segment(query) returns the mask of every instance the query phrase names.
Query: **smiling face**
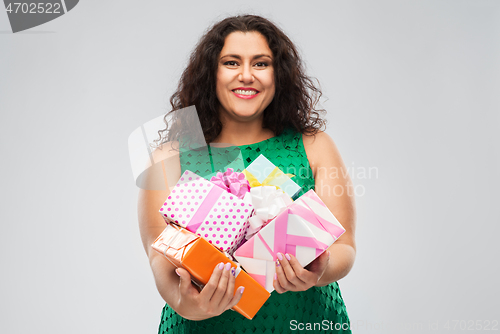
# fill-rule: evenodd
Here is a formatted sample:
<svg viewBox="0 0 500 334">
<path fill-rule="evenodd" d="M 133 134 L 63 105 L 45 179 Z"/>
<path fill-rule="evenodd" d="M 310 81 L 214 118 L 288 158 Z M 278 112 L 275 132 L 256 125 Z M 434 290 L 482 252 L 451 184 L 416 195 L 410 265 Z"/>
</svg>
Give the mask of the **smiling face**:
<svg viewBox="0 0 500 334">
<path fill-rule="evenodd" d="M 230 33 L 226 38 L 220 54 L 217 73 L 216 94 L 220 104 L 220 118 L 238 121 L 250 121 L 263 117 L 263 112 L 273 99 L 275 93 L 274 70 L 272 64 L 272 53 L 264 36 L 257 32 L 237 32 Z"/>
</svg>

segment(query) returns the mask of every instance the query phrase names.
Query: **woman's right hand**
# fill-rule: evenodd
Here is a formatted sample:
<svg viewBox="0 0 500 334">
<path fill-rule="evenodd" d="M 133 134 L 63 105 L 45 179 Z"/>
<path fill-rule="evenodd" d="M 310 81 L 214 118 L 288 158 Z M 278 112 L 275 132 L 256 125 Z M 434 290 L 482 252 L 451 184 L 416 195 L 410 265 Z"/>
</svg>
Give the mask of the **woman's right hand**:
<svg viewBox="0 0 500 334">
<path fill-rule="evenodd" d="M 236 305 L 241 298 L 243 291 L 241 286 L 234 293 L 235 278 L 231 273 L 230 263 L 227 271 L 222 263 L 222 269 L 216 266 L 206 286 L 200 292 L 191 282 L 191 275 L 185 270 L 180 268 L 176 269 L 164 256 L 153 250 L 151 245 L 165 228 L 165 222 L 161 215 L 158 211 L 170 193 L 168 182 L 165 178 L 165 190 L 140 190 L 138 198 L 138 212 L 139 224 L 143 245 L 148 257 L 159 293 L 171 308 L 184 318 L 192 320 L 203 320 L 220 314 Z M 163 171 L 167 170 L 168 179 L 176 180 L 180 178 L 181 171 L 177 144 L 168 143 L 153 152 L 154 161 L 168 162 Z M 146 180 L 145 184 L 155 183 L 155 179 Z M 177 276 L 173 271 L 176 270 Z"/>
<path fill-rule="evenodd" d="M 173 307 L 176 312 L 183 317 L 190 320 L 202 320 L 219 315 L 236 305 L 240 300 L 243 293 L 244 287 L 239 287 L 234 294 L 235 278 L 235 268 L 231 268 L 231 262 L 221 263 L 215 266 L 214 270 L 207 284 L 199 291 L 191 282 L 191 276 L 187 270 L 180 268 L 175 269 L 180 278 L 179 291 L 177 305 Z"/>
</svg>

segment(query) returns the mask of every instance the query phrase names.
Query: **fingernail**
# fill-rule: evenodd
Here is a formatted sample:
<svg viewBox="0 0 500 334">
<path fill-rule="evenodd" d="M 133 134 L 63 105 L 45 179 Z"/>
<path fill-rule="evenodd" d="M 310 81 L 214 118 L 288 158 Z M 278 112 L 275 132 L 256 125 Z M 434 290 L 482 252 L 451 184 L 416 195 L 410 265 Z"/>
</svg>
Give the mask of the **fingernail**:
<svg viewBox="0 0 500 334">
<path fill-rule="evenodd" d="M 274 278 L 275 281 L 277 278 L 277 273 L 275 273 Z"/>
<path fill-rule="evenodd" d="M 221 262 L 220 264 L 219 262 L 218 269 L 221 270 L 224 268 L 224 264 Z"/>
<path fill-rule="evenodd" d="M 235 268 L 233 268 L 235 267 L 231 268 L 231 274 L 234 278 L 235 274 Z"/>
<path fill-rule="evenodd" d="M 331 253 L 329 252 L 331 251 L 327 251 L 327 253 L 328 257 L 329 257 Z"/>
<path fill-rule="evenodd" d="M 236 279 L 241 271 L 242 271 L 240 265 L 239 267 L 239 263 L 238 265 L 235 269 L 234 272 L 235 274 L 234 275 Z"/>
<path fill-rule="evenodd" d="M 225 264 L 225 269 L 228 270 L 231 268 L 231 263 L 229 262 Z"/>
<path fill-rule="evenodd" d="M 175 273 L 180 277 L 181 276 L 178 272 L 176 268 L 175 270 Z"/>
<path fill-rule="evenodd" d="M 277 259 L 276 262 L 276 266 L 278 266 L 279 268 L 280 264 L 280 263 Z"/>
<path fill-rule="evenodd" d="M 285 257 L 286 257 L 289 262 L 291 259 L 290 255 L 287 253 L 286 252 Z"/>
<path fill-rule="evenodd" d="M 277 253 L 277 256 L 280 261 L 283 260 L 283 257 L 281 253 Z"/>
<path fill-rule="evenodd" d="M 245 289 L 245 287 L 242 287 L 240 288 L 240 292 L 242 295 Z"/>
</svg>

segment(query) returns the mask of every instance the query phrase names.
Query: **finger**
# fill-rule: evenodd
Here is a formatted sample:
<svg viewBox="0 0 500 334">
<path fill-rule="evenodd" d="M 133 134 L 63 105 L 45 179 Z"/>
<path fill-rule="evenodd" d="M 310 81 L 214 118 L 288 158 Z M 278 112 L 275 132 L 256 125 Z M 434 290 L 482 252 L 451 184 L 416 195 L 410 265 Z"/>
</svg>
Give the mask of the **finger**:
<svg viewBox="0 0 500 334">
<path fill-rule="evenodd" d="M 279 283 L 282 288 L 288 290 L 294 290 L 294 284 L 288 280 L 287 276 L 286 276 L 280 261 L 279 260 L 279 256 L 280 254 L 283 260 L 284 258 L 279 252 L 278 254 L 278 258 L 276 261 L 276 276 L 275 274 L 276 279 Z"/>
<path fill-rule="evenodd" d="M 322 277 L 329 265 L 330 259 L 331 259 L 331 255 L 330 251 L 327 250 L 327 251 L 323 253 L 327 255 L 323 257 L 324 258 L 320 260 L 321 263 L 318 269 L 318 276 L 317 281 L 319 281 L 321 277 Z"/>
<path fill-rule="evenodd" d="M 274 290 L 281 294 L 285 292 L 287 292 L 287 290 L 282 287 L 279 282 L 277 278 L 277 274 L 275 273 L 273 284 Z"/>
<path fill-rule="evenodd" d="M 314 260 L 308 268 L 309 271 L 318 275 L 319 276 L 321 276 L 324 272 L 328 266 L 330 259 L 330 253 L 327 249 L 327 251 L 322 253 L 316 260 Z"/>
<path fill-rule="evenodd" d="M 222 273 L 217 284 L 217 288 L 213 294 L 212 298 L 210 299 L 210 303 L 215 307 L 219 306 L 226 292 L 228 282 L 230 273 L 231 263 L 227 262 L 223 267 L 221 271 Z"/>
<path fill-rule="evenodd" d="M 301 273 L 299 271 L 304 270 L 299 264 L 298 272 L 296 273 L 292 267 L 291 266 L 288 259 L 292 260 L 289 254 L 284 255 L 278 252 L 277 256 L 280 263 L 285 276 L 286 276 L 286 279 L 294 285 L 297 286 L 304 284 L 304 282 L 300 280 L 297 276 L 297 273 Z M 282 283 L 281 279 L 279 283 Z"/>
<path fill-rule="evenodd" d="M 237 288 L 237 290 L 227 307 L 226 310 L 231 308 L 238 304 L 238 303 L 240 300 L 244 291 L 245 287 L 241 286 Z"/>
<path fill-rule="evenodd" d="M 221 302 L 223 306 L 227 309 L 227 306 L 231 301 L 235 293 L 235 281 L 236 269 L 235 267 L 231 267 L 229 276 L 227 284 L 226 292 Z"/>
<path fill-rule="evenodd" d="M 201 297 L 205 298 L 209 301 L 212 297 L 217 288 L 220 277 L 221 277 L 224 266 L 225 265 L 221 262 L 222 263 L 217 264 L 214 269 L 212 274 L 209 280 L 202 290 L 200 294 Z"/>
<path fill-rule="evenodd" d="M 188 271 L 182 268 L 178 268 L 174 270 L 180 278 L 179 287 L 181 294 L 187 295 L 188 294 L 192 293 L 192 289 L 194 289 L 194 288 L 191 283 L 191 277 Z"/>
<path fill-rule="evenodd" d="M 288 253 L 284 256 L 297 279 L 297 280 L 292 282 L 296 285 L 300 285 L 312 280 L 316 279 L 316 274 L 314 274 L 305 269 L 304 269 L 295 256 L 292 255 Z M 285 270 L 285 274 L 287 273 Z M 285 265 L 282 266 L 285 267 Z"/>
</svg>

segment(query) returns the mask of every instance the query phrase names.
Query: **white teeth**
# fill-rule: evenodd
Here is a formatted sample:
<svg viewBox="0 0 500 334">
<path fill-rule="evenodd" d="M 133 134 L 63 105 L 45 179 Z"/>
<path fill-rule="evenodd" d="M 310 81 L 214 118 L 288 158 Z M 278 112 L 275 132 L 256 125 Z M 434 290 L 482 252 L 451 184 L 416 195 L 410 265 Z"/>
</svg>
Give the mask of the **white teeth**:
<svg viewBox="0 0 500 334">
<path fill-rule="evenodd" d="M 235 90 L 233 91 L 237 94 L 244 95 L 253 95 L 257 94 L 257 91 L 251 90 Z"/>
</svg>

